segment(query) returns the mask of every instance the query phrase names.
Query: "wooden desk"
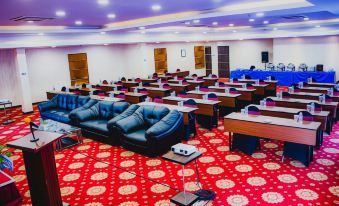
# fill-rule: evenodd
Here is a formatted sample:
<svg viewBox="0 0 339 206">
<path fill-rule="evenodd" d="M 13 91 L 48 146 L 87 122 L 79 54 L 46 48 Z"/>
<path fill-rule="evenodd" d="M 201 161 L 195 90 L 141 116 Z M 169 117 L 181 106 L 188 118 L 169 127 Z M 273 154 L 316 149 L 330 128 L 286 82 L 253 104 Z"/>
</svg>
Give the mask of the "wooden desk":
<svg viewBox="0 0 339 206">
<path fill-rule="evenodd" d="M 125 101 L 124 100 L 120 98 L 110 97 L 95 95 L 91 95 L 90 98 L 93 99 L 100 101 L 104 101 L 115 102 Z"/>
<path fill-rule="evenodd" d="M 106 92 L 113 91 L 115 87 L 116 88 L 118 89 L 122 87 L 121 85 L 112 84 L 114 85 L 106 84 L 97 84 L 100 86 L 101 90 L 105 91 Z"/>
<path fill-rule="evenodd" d="M 188 86 L 190 85 L 186 85 L 178 84 L 168 83 L 169 87 L 170 85 L 171 91 L 175 91 L 177 94 L 183 91 L 187 91 L 188 90 Z M 158 87 L 161 85 L 158 83 L 151 83 L 151 85 L 150 83 L 151 87 Z M 162 83 L 161 83 L 162 85 L 164 84 Z"/>
<path fill-rule="evenodd" d="M 189 76 L 190 71 L 189 73 L 189 71 L 178 71 L 180 72 L 175 72 L 171 73 L 172 77 L 178 76 L 179 77 L 184 77 Z"/>
<path fill-rule="evenodd" d="M 133 91 L 136 88 L 140 89 L 143 88 L 147 90 L 148 94 L 149 97 L 153 98 L 158 96 L 162 97 L 169 96 L 170 94 L 171 89 L 165 88 L 149 87 L 132 87 Z"/>
<path fill-rule="evenodd" d="M 203 78 L 204 82 L 203 86 L 207 86 L 206 87 L 210 86 L 214 86 L 215 84 L 219 79 L 217 78 L 207 77 L 205 77 Z"/>
<path fill-rule="evenodd" d="M 189 119 L 190 114 L 195 112 L 197 109 L 198 108 L 184 107 L 186 106 L 181 107 L 176 105 L 164 104 L 152 102 L 142 102 L 137 104 L 141 106 L 149 105 L 162 106 L 166 107 L 171 110 L 176 110 L 182 113 L 183 115 L 185 130 L 185 138 L 188 139 L 190 134 L 189 127 L 190 123 L 195 125 L 195 119 L 193 120 L 194 122 L 190 122 L 190 117 Z"/>
<path fill-rule="evenodd" d="M 84 96 L 88 96 L 90 93 L 91 92 L 97 91 L 99 89 L 93 88 L 79 88 L 80 92 L 80 95 Z M 77 89 L 74 87 L 70 87 L 69 90 L 71 92 L 73 92 Z"/>
<path fill-rule="evenodd" d="M 319 96 L 323 94 L 324 93 L 316 93 L 300 92 L 292 92 L 294 93 L 290 93 L 291 98 L 300 99 L 306 99 L 319 101 Z M 332 97 L 333 102 L 339 102 L 339 96 L 334 95 L 330 95 L 331 99 Z M 338 103 L 338 107 L 339 109 L 339 105 Z"/>
<path fill-rule="evenodd" d="M 144 83 L 153 83 L 157 82 L 157 79 L 141 79 L 141 82 Z"/>
<path fill-rule="evenodd" d="M 125 101 L 131 103 L 131 104 L 135 104 L 145 101 L 145 100 L 147 96 L 146 94 L 130 92 L 114 91 L 108 93 L 113 94 L 115 95 L 113 96 L 120 94 L 120 93 L 124 93 L 125 95 Z"/>
<path fill-rule="evenodd" d="M 268 88 L 267 86 L 267 90 L 269 91 L 269 94 L 275 96 L 276 94 L 276 89 L 278 81 L 276 80 L 264 80 L 265 83 L 269 84 Z"/>
<path fill-rule="evenodd" d="M 322 83 L 314 82 L 311 82 L 307 83 L 307 84 L 312 87 L 316 87 L 331 88 L 335 88 L 333 87 L 337 84 L 333 83 Z"/>
<path fill-rule="evenodd" d="M 252 83 L 254 84 L 250 84 L 256 89 L 255 94 L 261 96 L 265 96 L 267 88 L 269 87 L 269 84 L 258 84 Z M 223 83 L 227 86 L 237 88 L 242 88 L 247 84 L 245 83 L 238 83 L 232 82 L 234 83 L 227 82 L 225 83 Z"/>
<path fill-rule="evenodd" d="M 203 86 L 204 81 L 191 80 L 187 80 L 188 85 L 189 83 L 188 88 L 188 90 L 193 90 L 197 87 L 199 86 Z M 169 83 L 179 84 L 180 80 L 176 80 L 172 79 L 173 80 L 168 80 Z"/>
<path fill-rule="evenodd" d="M 275 101 L 276 106 L 285 107 L 302 109 L 306 109 L 308 104 L 312 102 L 316 102 L 321 105 L 323 110 L 328 111 L 330 112 L 330 116 L 333 118 L 336 118 L 336 112 L 338 104 L 338 102 L 324 103 L 322 103 L 318 101 L 303 99 L 285 98 L 281 99 L 276 97 L 268 97 Z"/>
<path fill-rule="evenodd" d="M 297 123 L 288 119 L 284 118 L 267 116 L 259 115 L 260 116 L 245 115 L 238 113 L 232 113 L 224 117 L 224 126 L 225 132 L 229 132 L 230 144 L 230 149 L 232 149 L 232 134 L 230 133 L 235 133 L 254 136 L 265 138 L 273 139 L 283 141 L 291 142 L 313 146 L 316 146 L 316 141 L 317 131 L 322 123 L 318 122 Z"/>
<path fill-rule="evenodd" d="M 294 115 L 301 111 L 307 111 L 304 109 L 300 109 L 283 107 L 273 106 L 266 106 L 256 105 L 253 104 L 248 106 L 254 106 L 258 108 L 260 110 L 261 114 L 262 115 L 267 116 L 282 117 L 280 118 L 294 119 Z M 326 111 L 322 111 L 320 112 L 315 112 L 311 113 L 314 117 L 314 121 L 322 123 L 321 124 L 319 128 L 320 130 L 325 131 L 329 115 L 330 115 L 330 112 Z"/>
<path fill-rule="evenodd" d="M 238 99 L 242 101 L 251 102 L 255 100 L 255 93 L 256 89 L 249 89 L 239 88 L 235 88 L 241 95 Z M 215 92 L 225 92 L 225 87 L 208 86 L 209 90 Z"/>
<path fill-rule="evenodd" d="M 74 96 L 74 92 L 70 92 L 56 91 L 47 91 L 46 93 L 48 101 L 49 100 L 50 100 L 56 96 L 56 95 L 61 94 L 73 94 Z"/>
<path fill-rule="evenodd" d="M 316 93 L 321 93 L 326 94 L 329 88 L 319 87 L 312 87 L 304 86 L 303 88 L 299 88 L 301 92 Z"/>
<path fill-rule="evenodd" d="M 237 106 L 237 99 L 242 95 L 240 94 L 229 94 L 218 92 L 211 92 L 193 91 L 188 91 L 187 93 L 188 97 L 202 99 L 203 97 L 203 95 L 207 95 L 211 93 L 213 93 L 217 95 L 219 102 L 220 100 L 219 106 L 229 107 L 232 108 L 236 108 Z"/>
<path fill-rule="evenodd" d="M 166 104 L 176 105 L 179 103 L 177 102 L 185 101 L 189 99 L 193 99 L 197 104 L 198 109 L 195 112 L 196 115 L 204 115 L 208 117 L 208 119 L 203 118 L 201 122 L 198 122 L 202 125 L 200 126 L 205 126 L 205 124 L 207 128 L 211 130 L 213 128 L 213 124 L 217 124 L 218 112 L 218 105 L 221 101 L 206 100 L 189 98 L 173 97 L 169 96 L 163 98 L 163 102 Z"/>
<path fill-rule="evenodd" d="M 122 82 L 122 86 L 128 88 L 129 91 L 131 91 L 130 88 L 134 87 L 139 85 L 139 82 L 131 81 L 124 81 L 126 82 Z"/>
<path fill-rule="evenodd" d="M 17 149 L 22 150 L 25 165 L 26 173 L 30 191 L 31 200 L 33 205 L 59 206 L 66 205 L 62 200 L 58 179 L 55 161 L 53 142 L 64 136 L 63 134 L 54 133 L 39 131 L 34 132 L 36 138 L 39 138 L 39 141 L 35 142 L 30 142 L 32 135 L 30 134 L 23 137 L 14 141 L 7 143 L 7 146 L 13 148 Z"/>
</svg>

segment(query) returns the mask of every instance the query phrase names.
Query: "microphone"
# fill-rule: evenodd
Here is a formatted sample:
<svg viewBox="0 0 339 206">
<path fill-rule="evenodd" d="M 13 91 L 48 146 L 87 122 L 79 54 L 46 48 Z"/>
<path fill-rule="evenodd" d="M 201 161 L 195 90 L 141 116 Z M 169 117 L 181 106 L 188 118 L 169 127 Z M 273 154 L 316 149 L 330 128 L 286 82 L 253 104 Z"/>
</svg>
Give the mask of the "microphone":
<svg viewBox="0 0 339 206">
<path fill-rule="evenodd" d="M 25 118 L 24 121 L 29 124 L 31 132 L 33 139 L 29 140 L 32 142 L 35 142 L 39 140 L 39 138 L 35 138 L 34 131 L 35 129 L 36 131 L 39 127 L 38 125 L 33 122 L 32 122 L 30 118 Z"/>
</svg>

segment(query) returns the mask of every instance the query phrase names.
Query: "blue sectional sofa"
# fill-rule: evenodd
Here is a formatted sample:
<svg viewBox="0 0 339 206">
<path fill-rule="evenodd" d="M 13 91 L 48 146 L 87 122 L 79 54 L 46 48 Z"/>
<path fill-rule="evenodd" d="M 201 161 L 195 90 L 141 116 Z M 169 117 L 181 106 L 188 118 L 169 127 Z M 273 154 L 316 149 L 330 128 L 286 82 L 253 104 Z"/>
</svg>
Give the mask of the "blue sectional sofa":
<svg viewBox="0 0 339 206">
<path fill-rule="evenodd" d="M 69 94 L 57 94 L 52 100 L 38 104 L 38 108 L 42 119 L 51 119 L 60 122 L 68 124 L 71 122 L 70 116 L 71 117 L 73 113 L 86 109 L 97 103 L 97 101 L 93 100 L 88 97 Z"/>
</svg>

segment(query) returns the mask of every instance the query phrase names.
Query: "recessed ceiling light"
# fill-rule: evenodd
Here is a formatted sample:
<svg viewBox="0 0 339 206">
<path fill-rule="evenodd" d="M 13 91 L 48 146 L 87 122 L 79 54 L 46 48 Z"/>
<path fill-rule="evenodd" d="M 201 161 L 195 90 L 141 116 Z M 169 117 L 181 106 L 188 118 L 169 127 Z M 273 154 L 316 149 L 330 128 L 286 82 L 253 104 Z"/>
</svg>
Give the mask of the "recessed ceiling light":
<svg viewBox="0 0 339 206">
<path fill-rule="evenodd" d="M 78 25 L 82 25 L 82 21 L 78 20 L 74 22 L 76 23 L 74 24 Z"/>
<path fill-rule="evenodd" d="M 105 33 L 107 32 L 103 31 L 99 33 L 102 35 L 107 34 Z"/>
<path fill-rule="evenodd" d="M 204 30 L 203 34 L 207 34 L 206 30 L 205 32 Z"/>
<path fill-rule="evenodd" d="M 244 39 L 240 38 L 238 39 L 241 41 Z"/>
<path fill-rule="evenodd" d="M 322 27 L 319 25 L 314 26 L 317 28 L 318 28 Z"/>
<path fill-rule="evenodd" d="M 308 17 L 304 17 L 303 19 L 304 21 L 308 21 L 310 19 Z"/>
<path fill-rule="evenodd" d="M 238 31 L 234 30 L 231 32 L 235 33 Z"/>
<path fill-rule="evenodd" d="M 186 41 L 188 43 L 191 41 Z"/>
<path fill-rule="evenodd" d="M 67 14 L 63 11 L 61 10 L 57 10 L 59 11 L 56 11 L 55 15 L 59 17 L 63 17 Z"/>
<path fill-rule="evenodd" d="M 27 23 L 31 24 L 34 23 L 34 22 L 30 20 L 31 21 L 27 21 Z"/>
<path fill-rule="evenodd" d="M 180 32 L 177 31 L 173 33 L 177 34 Z"/>
<path fill-rule="evenodd" d="M 110 45 L 106 43 L 102 45 L 107 46 Z"/>
<path fill-rule="evenodd" d="M 141 31 L 141 34 L 145 34 L 147 32 L 145 31 Z"/>
<path fill-rule="evenodd" d="M 273 28 L 273 30 L 278 30 L 278 28 Z"/>
<path fill-rule="evenodd" d="M 218 26 L 218 22 L 213 22 L 212 25 L 216 26 L 217 24 Z"/>
<path fill-rule="evenodd" d="M 199 23 L 201 21 L 199 19 L 195 19 L 194 21 L 193 19 L 193 23 Z"/>
<path fill-rule="evenodd" d="M 108 5 L 109 4 L 109 0 L 97 0 L 97 3 L 101 5 Z"/>
<path fill-rule="evenodd" d="M 184 25 L 190 25 L 190 22 L 188 21 L 184 23 L 186 24 Z"/>
<path fill-rule="evenodd" d="M 112 19 L 116 18 L 116 14 L 110 13 L 111 14 L 107 14 L 107 18 Z"/>
<path fill-rule="evenodd" d="M 266 20 L 262 22 L 264 23 L 262 24 L 268 24 L 270 22 Z"/>
<path fill-rule="evenodd" d="M 152 5 L 151 8 L 153 11 L 157 11 L 161 10 L 162 7 L 161 6 L 156 4 L 157 5 Z"/>
<path fill-rule="evenodd" d="M 231 23 L 232 24 L 230 24 L 227 26 L 233 27 L 235 25 Z"/>
<path fill-rule="evenodd" d="M 256 20 L 252 18 L 248 20 L 250 21 L 248 22 L 254 22 Z"/>
<path fill-rule="evenodd" d="M 143 26 L 137 27 L 141 30 L 144 30 L 146 28 Z"/>
<path fill-rule="evenodd" d="M 256 13 L 256 16 L 259 17 L 263 17 L 264 15 L 264 13 L 262 12 Z"/>
<path fill-rule="evenodd" d="M 56 48 L 56 46 L 51 46 L 51 48 Z"/>
<path fill-rule="evenodd" d="M 161 42 L 156 42 L 156 44 L 159 44 Z"/>
<path fill-rule="evenodd" d="M 45 34 L 43 33 L 38 33 L 39 36 L 43 36 Z"/>
</svg>

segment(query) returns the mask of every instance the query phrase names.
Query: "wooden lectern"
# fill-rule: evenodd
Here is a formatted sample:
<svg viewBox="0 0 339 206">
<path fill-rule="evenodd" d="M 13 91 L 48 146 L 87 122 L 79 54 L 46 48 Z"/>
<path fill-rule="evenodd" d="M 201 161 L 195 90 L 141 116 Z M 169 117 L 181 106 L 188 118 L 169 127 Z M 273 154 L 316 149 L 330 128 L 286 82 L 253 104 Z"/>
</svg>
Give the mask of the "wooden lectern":
<svg viewBox="0 0 339 206">
<path fill-rule="evenodd" d="M 36 138 L 40 139 L 36 142 L 29 142 L 32 138 L 32 134 L 27 135 L 17 140 L 7 143 L 7 146 L 10 147 L 22 150 L 23 154 L 27 177 L 30 190 L 31 199 L 34 206 L 56 206 L 69 205 L 62 202 L 55 162 L 53 142 L 54 142 L 65 135 L 61 134 L 41 131 L 35 131 L 34 133 Z"/>
</svg>

